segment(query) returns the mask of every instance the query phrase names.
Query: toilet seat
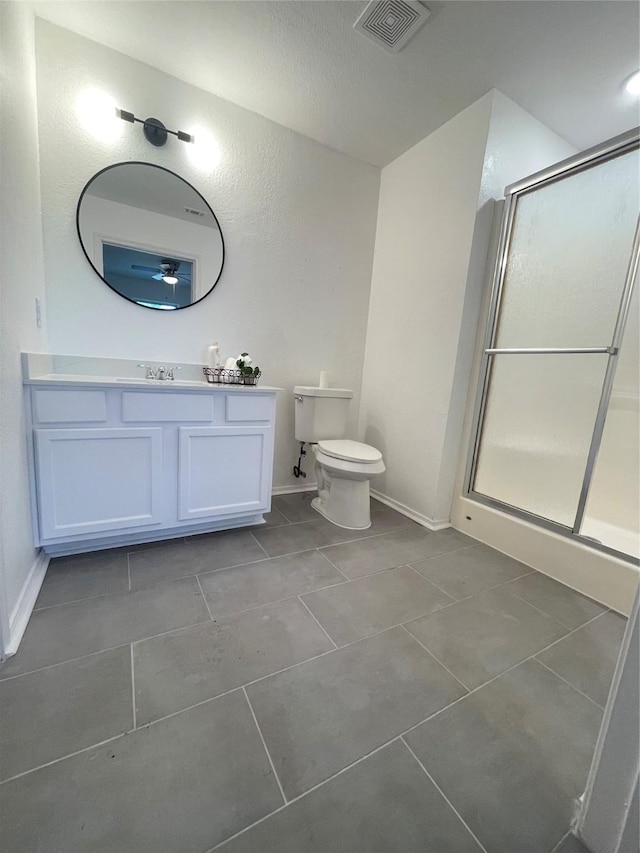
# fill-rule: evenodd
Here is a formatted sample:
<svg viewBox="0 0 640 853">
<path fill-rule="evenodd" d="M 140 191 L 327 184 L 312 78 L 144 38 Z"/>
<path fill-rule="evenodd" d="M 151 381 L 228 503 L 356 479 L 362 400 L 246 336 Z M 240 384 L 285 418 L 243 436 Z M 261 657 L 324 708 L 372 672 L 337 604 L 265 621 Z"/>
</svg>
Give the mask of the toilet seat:
<svg viewBox="0 0 640 853">
<path fill-rule="evenodd" d="M 382 454 L 375 448 L 369 445 L 363 443 L 350 440 L 325 440 L 318 442 L 318 449 L 324 454 L 335 459 L 363 464 L 372 464 L 382 461 Z"/>
</svg>

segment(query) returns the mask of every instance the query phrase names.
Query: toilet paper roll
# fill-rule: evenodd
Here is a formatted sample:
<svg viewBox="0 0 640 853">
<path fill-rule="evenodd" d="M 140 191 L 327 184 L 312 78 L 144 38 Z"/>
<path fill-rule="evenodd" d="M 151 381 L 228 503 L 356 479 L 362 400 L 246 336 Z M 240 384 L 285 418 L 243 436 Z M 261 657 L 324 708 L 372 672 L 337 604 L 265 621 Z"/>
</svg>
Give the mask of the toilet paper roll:
<svg viewBox="0 0 640 853">
<path fill-rule="evenodd" d="M 329 372 L 324 370 L 320 372 L 319 387 L 323 389 L 329 387 Z"/>
</svg>

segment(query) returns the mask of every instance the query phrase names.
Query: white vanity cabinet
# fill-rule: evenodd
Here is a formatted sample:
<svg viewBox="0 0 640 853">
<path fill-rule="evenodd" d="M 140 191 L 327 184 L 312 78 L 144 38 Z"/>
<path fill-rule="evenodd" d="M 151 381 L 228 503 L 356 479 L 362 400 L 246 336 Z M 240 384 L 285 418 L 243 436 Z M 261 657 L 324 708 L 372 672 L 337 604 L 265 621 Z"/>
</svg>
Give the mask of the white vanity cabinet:
<svg viewBox="0 0 640 853">
<path fill-rule="evenodd" d="M 126 384 L 121 380 L 75 383 L 32 380 L 26 387 L 36 543 L 48 553 L 61 555 L 259 523 L 270 508 L 274 437 L 276 389 L 194 385 Z"/>
</svg>

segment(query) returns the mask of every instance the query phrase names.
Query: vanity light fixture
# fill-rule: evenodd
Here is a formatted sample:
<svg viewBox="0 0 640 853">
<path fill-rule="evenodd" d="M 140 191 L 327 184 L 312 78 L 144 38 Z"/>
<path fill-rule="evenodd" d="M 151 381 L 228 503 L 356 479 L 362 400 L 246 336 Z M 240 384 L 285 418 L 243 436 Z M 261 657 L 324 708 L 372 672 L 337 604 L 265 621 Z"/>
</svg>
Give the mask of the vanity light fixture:
<svg viewBox="0 0 640 853">
<path fill-rule="evenodd" d="M 128 111 L 116 108 L 116 114 L 118 118 L 133 123 L 137 122 L 142 124 L 145 137 L 153 146 L 160 147 L 166 144 L 168 134 L 172 134 L 182 141 L 189 143 L 194 143 L 194 135 L 180 131 L 174 131 L 170 130 L 158 119 L 151 117 L 143 120 L 138 118 L 132 113 Z"/>
</svg>

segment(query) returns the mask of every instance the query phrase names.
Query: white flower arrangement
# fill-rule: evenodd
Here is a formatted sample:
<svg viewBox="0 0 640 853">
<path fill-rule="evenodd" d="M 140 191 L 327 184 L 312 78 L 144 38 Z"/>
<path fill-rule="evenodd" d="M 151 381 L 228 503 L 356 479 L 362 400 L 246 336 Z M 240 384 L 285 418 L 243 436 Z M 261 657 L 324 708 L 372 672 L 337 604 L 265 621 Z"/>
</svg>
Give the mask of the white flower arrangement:
<svg viewBox="0 0 640 853">
<path fill-rule="evenodd" d="M 259 367 L 251 367 L 253 360 L 249 354 L 245 352 L 239 355 L 236 360 L 236 364 L 243 376 L 257 376 L 261 373 Z"/>
</svg>

